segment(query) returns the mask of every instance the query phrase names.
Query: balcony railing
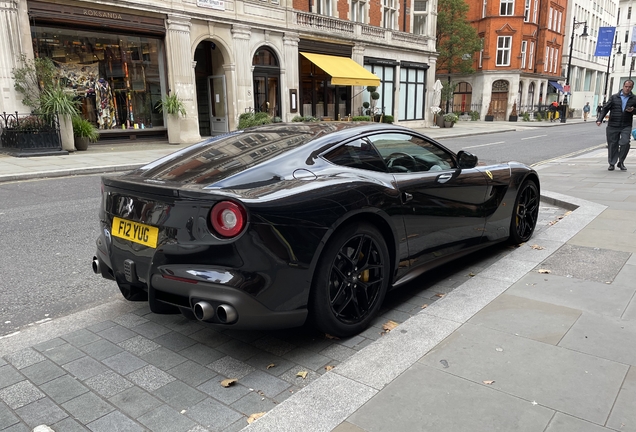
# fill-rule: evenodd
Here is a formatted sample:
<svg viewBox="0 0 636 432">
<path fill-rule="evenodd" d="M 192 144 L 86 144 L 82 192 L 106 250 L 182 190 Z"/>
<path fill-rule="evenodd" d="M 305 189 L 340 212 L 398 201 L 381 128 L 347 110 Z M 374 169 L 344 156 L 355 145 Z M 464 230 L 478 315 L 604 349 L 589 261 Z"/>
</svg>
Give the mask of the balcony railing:
<svg viewBox="0 0 636 432">
<path fill-rule="evenodd" d="M 434 50 L 434 39 L 425 35 L 419 35 L 367 25 L 362 23 L 349 21 L 317 14 L 293 10 L 293 21 L 298 28 L 314 31 L 318 33 L 331 34 L 334 32 L 353 38 L 361 38 L 391 44 L 396 43 L 400 45 L 413 47 L 414 45 L 421 49 Z"/>
</svg>

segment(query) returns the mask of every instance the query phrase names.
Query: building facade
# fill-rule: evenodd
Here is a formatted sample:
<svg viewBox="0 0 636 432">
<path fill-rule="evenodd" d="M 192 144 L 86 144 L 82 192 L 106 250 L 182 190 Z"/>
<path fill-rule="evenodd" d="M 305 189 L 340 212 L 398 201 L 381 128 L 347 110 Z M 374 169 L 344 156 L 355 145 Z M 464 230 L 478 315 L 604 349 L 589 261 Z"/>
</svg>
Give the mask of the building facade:
<svg viewBox="0 0 636 432">
<path fill-rule="evenodd" d="M 632 0 L 623 0 L 619 2 L 615 23 L 616 29 L 614 44 L 614 48 L 607 72 L 608 70 L 606 97 L 621 90 L 623 82 L 627 79 L 636 79 L 636 32 L 633 30 L 636 25 L 636 3 Z"/>
<path fill-rule="evenodd" d="M 578 2 L 569 2 L 568 7 L 568 19 L 566 24 L 567 48 L 562 54 L 563 77 L 567 77 L 568 69 L 568 62 L 571 66 L 569 81 L 571 88 L 571 94 L 569 104 L 574 111 L 574 116 L 581 116 L 583 106 L 588 102 L 593 108 L 606 99 L 606 88 L 609 84 L 608 78 L 611 73 L 610 67 L 614 64 L 614 56 L 620 44 L 618 40 L 626 37 L 625 32 L 629 27 L 625 24 L 622 30 L 617 25 L 620 13 L 618 0 L 586 0 Z M 617 27 L 614 40 L 613 55 L 609 57 L 599 57 L 595 56 L 600 27 Z M 571 59 L 569 53 L 569 45 L 573 40 Z M 623 53 L 628 45 L 623 43 Z M 582 35 L 587 29 L 587 36 Z"/>
<path fill-rule="evenodd" d="M 166 133 L 167 119 L 156 104 L 167 94 L 177 94 L 185 104 L 187 115 L 177 122 L 181 142 L 194 142 L 201 138 L 236 129 L 239 115 L 252 111 L 263 111 L 286 122 L 299 115 L 335 120 L 364 113 L 363 103 L 369 100 L 378 112 L 393 116 L 397 123 L 414 126 L 430 125 L 431 113 L 425 109 L 434 82 L 435 60 L 435 18 L 436 0 L 400 2 L 393 0 L 373 1 L 361 0 L 178 0 L 167 2 L 156 0 L 114 1 L 0 0 L 0 112 L 28 112 L 13 87 L 12 70 L 19 66 L 20 55 L 50 58 L 57 67 L 61 81 L 76 97 L 80 104 L 82 115 L 98 126 L 103 137 Z M 371 102 L 367 88 L 374 83 L 381 99 Z M 376 80 L 366 81 L 361 77 L 375 74 Z"/>
<path fill-rule="evenodd" d="M 481 120 L 508 121 L 515 109 L 518 116 L 525 112 L 532 112 L 559 98 L 559 80 L 561 76 L 561 63 L 564 41 L 567 0 L 465 0 L 469 7 L 468 20 L 475 28 L 481 41 L 482 50 L 472 57 L 474 74 L 451 74 L 451 82 L 456 86 L 453 102 L 453 111 L 464 111 L 465 101 L 470 98 L 470 106 L 479 111 Z M 446 75 L 437 73 L 442 80 Z"/>
<path fill-rule="evenodd" d="M 605 26 L 613 26 L 618 9 L 616 0 L 610 0 L 573 2 L 565 0 L 466 0 L 469 7 L 468 19 L 477 31 L 482 43 L 482 49 L 472 60 L 475 73 L 466 75 L 452 74 L 451 81 L 456 86 L 453 103 L 453 111 L 466 111 L 466 106 L 478 110 L 482 119 L 508 120 L 514 107 L 519 115 L 545 109 L 552 102 L 564 102 L 567 66 L 570 61 L 570 46 L 572 46 L 569 99 L 568 106 L 575 111 L 571 115 L 581 115 L 582 108 L 588 101 L 593 107 L 603 99 L 604 89 L 602 85 L 606 75 L 607 57 L 594 57 L 599 28 Z M 448 76 L 438 72 L 438 78 L 443 79 Z M 588 36 L 582 36 L 585 28 Z"/>
</svg>

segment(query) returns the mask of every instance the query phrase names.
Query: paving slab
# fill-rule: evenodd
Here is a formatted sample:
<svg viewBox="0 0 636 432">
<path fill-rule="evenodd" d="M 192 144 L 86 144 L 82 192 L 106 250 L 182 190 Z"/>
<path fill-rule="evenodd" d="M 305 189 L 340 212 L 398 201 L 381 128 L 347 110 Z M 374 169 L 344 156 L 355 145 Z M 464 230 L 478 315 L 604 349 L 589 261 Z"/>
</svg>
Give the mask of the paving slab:
<svg viewBox="0 0 636 432">
<path fill-rule="evenodd" d="M 549 257 L 539 264 L 540 268 L 550 270 L 551 274 L 572 277 L 585 280 L 600 282 L 612 282 L 631 255 L 630 253 L 600 248 L 601 247 L 587 247 L 569 244 L 565 244 Z"/>
<path fill-rule="evenodd" d="M 597 315 L 590 313 L 584 313 L 575 323 L 558 345 L 573 350 L 613 361 L 636 366 L 636 320 L 623 320 Z"/>
<path fill-rule="evenodd" d="M 554 414 L 553 410 L 540 405 L 533 405 L 531 400 L 520 398 L 494 389 L 481 383 L 471 382 L 446 372 L 420 364 L 416 364 L 386 387 L 382 392 L 373 398 L 351 416 L 347 421 L 369 432 L 422 431 L 489 432 L 496 430 L 504 431 L 529 432 L 543 431 Z"/>
<path fill-rule="evenodd" d="M 496 330 L 550 344 L 557 345 L 576 322 L 583 313 L 579 310 L 504 293 L 490 303 L 468 321 L 471 324 L 484 326 Z"/>
<path fill-rule="evenodd" d="M 607 422 L 607 426 L 620 431 L 631 432 L 636 431 L 636 409 L 634 409 L 636 398 L 636 369 L 632 366 L 621 388 L 613 410 Z"/>
<path fill-rule="evenodd" d="M 465 324 L 421 359 L 420 363 L 473 382 L 494 381 L 489 387 L 503 392 L 603 426 L 609 414 L 629 368 L 627 365 L 516 336 L 472 324 Z"/>
</svg>

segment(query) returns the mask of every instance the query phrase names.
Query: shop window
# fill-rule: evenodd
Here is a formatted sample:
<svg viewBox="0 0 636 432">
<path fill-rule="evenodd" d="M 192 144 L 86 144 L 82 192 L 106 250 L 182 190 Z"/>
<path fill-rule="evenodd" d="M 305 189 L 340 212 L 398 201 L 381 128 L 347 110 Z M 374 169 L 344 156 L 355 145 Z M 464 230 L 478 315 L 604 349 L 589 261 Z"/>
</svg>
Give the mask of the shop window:
<svg viewBox="0 0 636 432">
<path fill-rule="evenodd" d="M 425 103 L 424 99 L 426 83 L 425 76 L 425 69 L 420 69 L 401 67 L 400 72 L 399 114 L 399 121 L 424 119 L 425 113 Z"/>
<path fill-rule="evenodd" d="M 58 69 L 59 82 L 65 87 L 72 90 L 80 105 L 82 117 L 90 121 L 100 129 L 144 129 L 163 125 L 163 115 L 158 112 L 157 105 L 161 99 L 164 80 L 163 47 L 160 39 L 148 37 L 131 36 L 54 27 L 31 26 L 35 55 L 41 58 L 50 58 Z"/>
<path fill-rule="evenodd" d="M 376 113 L 383 113 L 386 115 L 393 115 L 393 97 L 395 84 L 394 79 L 394 66 L 389 66 L 378 64 L 366 64 L 365 68 L 380 78 L 380 86 L 375 90 L 380 94 L 380 98 L 375 103 Z M 363 102 L 369 102 L 373 107 L 373 102 L 370 97 L 370 92 L 364 90 L 363 95 Z"/>
</svg>

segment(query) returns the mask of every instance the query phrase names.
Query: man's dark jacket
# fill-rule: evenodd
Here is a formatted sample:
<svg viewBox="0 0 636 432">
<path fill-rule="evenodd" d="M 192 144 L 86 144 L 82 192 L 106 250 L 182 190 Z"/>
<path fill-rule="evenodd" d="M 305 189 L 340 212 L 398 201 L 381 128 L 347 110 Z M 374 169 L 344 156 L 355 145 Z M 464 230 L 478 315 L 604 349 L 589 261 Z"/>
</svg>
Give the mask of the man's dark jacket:
<svg viewBox="0 0 636 432">
<path fill-rule="evenodd" d="M 626 105 L 626 109 L 631 106 L 635 107 L 634 111 L 628 112 L 622 110 L 622 100 L 619 92 L 610 96 L 609 100 L 607 102 L 603 107 L 598 115 L 597 122 L 602 122 L 608 111 L 610 115 L 608 122 L 608 127 L 619 128 L 632 127 L 632 119 L 636 111 L 636 96 L 630 92 Z"/>
</svg>

